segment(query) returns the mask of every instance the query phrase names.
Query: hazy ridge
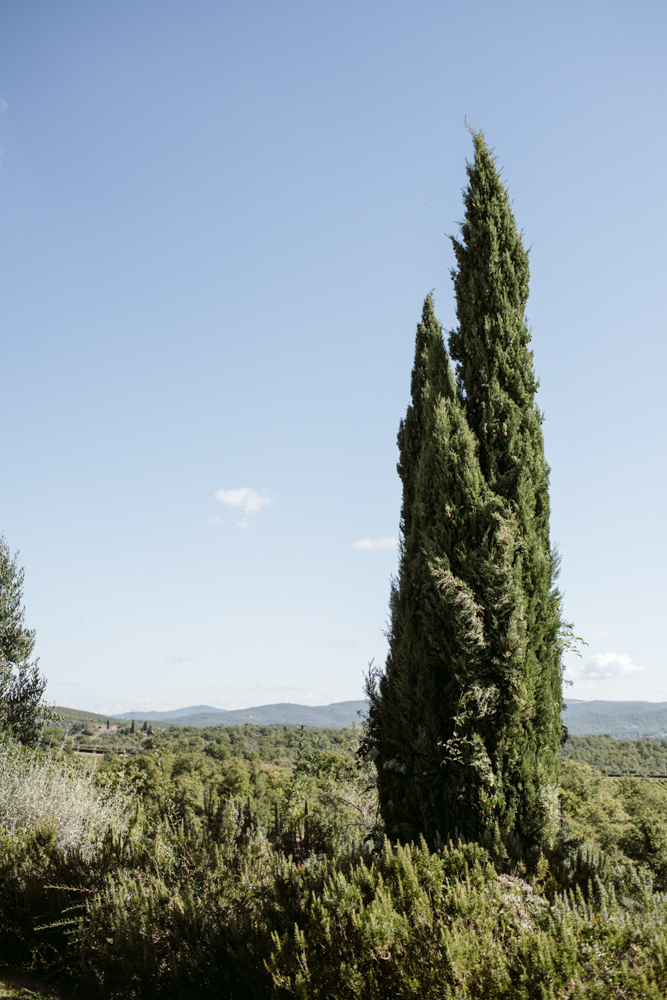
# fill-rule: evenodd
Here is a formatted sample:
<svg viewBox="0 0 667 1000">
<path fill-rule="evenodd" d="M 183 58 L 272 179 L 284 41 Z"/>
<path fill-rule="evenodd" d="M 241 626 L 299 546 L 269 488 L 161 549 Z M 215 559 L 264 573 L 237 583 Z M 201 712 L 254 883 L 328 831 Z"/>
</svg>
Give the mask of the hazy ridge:
<svg viewBox="0 0 667 1000">
<path fill-rule="evenodd" d="M 307 706 L 290 703 L 278 703 L 229 711 L 205 705 L 191 706 L 162 712 L 154 711 L 135 711 L 113 716 L 56 706 L 56 710 L 65 718 L 75 721 L 104 723 L 107 719 L 121 725 L 133 718 L 138 722 L 146 721 L 157 724 L 161 728 L 167 725 L 193 726 L 199 728 L 221 725 L 233 726 L 246 724 L 304 726 L 316 728 L 344 728 L 360 721 L 367 710 L 367 702 L 362 700 L 333 703 L 325 706 Z M 649 738 L 667 738 L 667 702 L 656 703 L 639 701 L 591 701 L 569 700 L 563 715 L 563 721 L 572 735 L 610 735 L 620 739 Z"/>
</svg>

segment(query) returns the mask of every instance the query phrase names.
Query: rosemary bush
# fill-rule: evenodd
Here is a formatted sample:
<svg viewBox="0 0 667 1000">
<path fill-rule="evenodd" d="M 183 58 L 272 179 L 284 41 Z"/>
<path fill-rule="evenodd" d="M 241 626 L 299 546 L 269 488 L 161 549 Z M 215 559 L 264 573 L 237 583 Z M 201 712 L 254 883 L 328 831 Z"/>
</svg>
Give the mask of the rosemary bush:
<svg viewBox="0 0 667 1000">
<path fill-rule="evenodd" d="M 207 795 L 196 824 L 181 807 L 178 789 L 170 806 L 165 783 L 158 811 L 153 784 L 135 784 L 135 808 L 128 812 L 122 793 L 96 789 L 94 774 L 48 752 L 24 751 L 2 744 L 3 819 L 0 840 L 0 962 L 38 971 L 100 998 L 174 1000 L 196 996 L 204 1000 L 381 1000 L 562 1000 L 657 1000 L 667 995 L 667 897 L 653 890 L 660 871 L 617 850 L 613 856 L 567 827 L 547 855 L 522 854 L 520 842 L 447 844 L 434 851 L 423 842 L 396 846 L 378 837 L 351 842 L 345 828 L 327 827 L 331 841 L 287 857 L 281 839 L 270 840 L 231 801 Z M 300 758 L 310 782 L 317 771 L 326 795 L 338 795 L 334 779 L 339 760 L 311 753 Z M 570 787 L 569 809 L 590 796 L 586 774 Z M 622 843 L 635 843 L 626 831 L 644 829 L 654 812 L 624 830 Z M 631 812 L 630 787 L 610 786 Z M 348 795 L 350 776 L 342 771 L 340 794 Z"/>
</svg>

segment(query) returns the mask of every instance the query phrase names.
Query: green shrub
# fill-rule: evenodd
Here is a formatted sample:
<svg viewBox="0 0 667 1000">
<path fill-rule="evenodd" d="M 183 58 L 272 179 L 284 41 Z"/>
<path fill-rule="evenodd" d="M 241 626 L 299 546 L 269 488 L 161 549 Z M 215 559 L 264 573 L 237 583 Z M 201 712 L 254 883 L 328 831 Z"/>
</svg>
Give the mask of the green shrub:
<svg viewBox="0 0 667 1000">
<path fill-rule="evenodd" d="M 430 855 L 424 846 L 385 847 L 381 857 L 370 865 L 359 863 L 347 873 L 333 871 L 299 923 L 273 936 L 274 950 L 268 964 L 276 997 L 378 1000 L 385 998 L 446 998 L 450 1000 L 522 1000 L 585 997 L 664 997 L 667 952 L 664 928 L 667 914 L 665 899 L 648 895 L 643 906 L 628 898 L 625 905 L 617 903 L 613 893 L 604 892 L 595 907 L 586 903 L 580 890 L 548 900 L 540 893 L 540 884 L 497 872 L 487 854 L 473 844 Z"/>
<path fill-rule="evenodd" d="M 625 779 L 611 782 L 587 768 L 565 769 L 563 834 L 546 856 L 522 856 L 518 845 L 450 844 L 435 852 L 420 844 L 374 846 L 374 839 L 348 841 L 322 811 L 320 853 L 309 853 L 301 841 L 298 857 L 285 857 L 231 801 L 218 799 L 209 785 L 182 810 L 187 785 L 205 773 L 197 756 L 166 751 L 122 760 L 109 756 L 99 772 L 64 762 L 48 751 L 21 758 L 56 774 L 70 795 L 85 774 L 89 793 L 100 802 L 133 788 L 135 809 L 106 834 L 65 839 L 47 810 L 35 824 L 21 823 L 0 831 L 0 961 L 68 980 L 88 995 L 128 1000 L 132 998 L 236 1000 L 442 998 L 449 1000 L 544 1000 L 663 998 L 667 993 L 667 898 L 653 890 L 664 863 L 663 787 Z M 289 781 L 297 800 L 316 789 L 312 814 L 363 779 L 337 750 L 313 744 L 304 748 Z M 204 756 L 209 767 L 235 759 L 226 753 Z M 261 772 L 264 762 L 249 759 L 249 775 Z"/>
<path fill-rule="evenodd" d="M 667 783 L 646 778 L 632 778 L 612 779 L 584 764 L 570 762 L 562 768 L 562 799 L 563 811 L 569 832 L 581 841 L 588 840 L 598 845 L 613 862 L 634 863 L 651 875 L 656 889 L 667 891 Z"/>
</svg>

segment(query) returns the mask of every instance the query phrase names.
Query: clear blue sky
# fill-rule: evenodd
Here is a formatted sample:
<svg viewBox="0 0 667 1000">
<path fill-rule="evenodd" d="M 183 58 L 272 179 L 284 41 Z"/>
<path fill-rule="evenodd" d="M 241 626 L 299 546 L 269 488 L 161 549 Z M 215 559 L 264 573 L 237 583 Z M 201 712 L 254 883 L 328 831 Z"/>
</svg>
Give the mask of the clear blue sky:
<svg viewBox="0 0 667 1000">
<path fill-rule="evenodd" d="M 455 319 L 449 268 L 471 143 L 463 118 L 483 129 L 502 166 L 532 258 L 529 310 L 552 481 L 552 537 L 561 545 L 566 614 L 589 643 L 575 669 L 574 697 L 666 699 L 665 364 L 667 6 L 661 2 L 466 2 L 143 0 L 4 0 L 0 6 L 2 449 L 0 529 L 26 568 L 25 601 L 52 701 L 106 712 L 205 703 L 231 708 L 277 701 L 320 703 L 361 697 L 365 664 L 384 660 L 388 592 L 397 552 L 353 543 L 397 537 L 400 498 L 394 438 L 407 403 L 416 322 L 426 293 L 434 288 L 437 313 L 448 328 Z"/>
</svg>

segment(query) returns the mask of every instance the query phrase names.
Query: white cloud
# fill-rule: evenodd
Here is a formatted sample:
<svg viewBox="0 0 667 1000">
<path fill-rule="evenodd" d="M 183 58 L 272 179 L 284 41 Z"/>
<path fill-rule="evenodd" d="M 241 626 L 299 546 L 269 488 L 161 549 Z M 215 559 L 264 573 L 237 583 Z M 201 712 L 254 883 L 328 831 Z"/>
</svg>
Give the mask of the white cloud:
<svg viewBox="0 0 667 1000">
<path fill-rule="evenodd" d="M 248 524 L 248 515 L 256 513 L 273 502 L 275 498 L 266 491 L 259 492 L 248 487 L 227 490 L 221 489 L 215 493 L 216 499 L 225 506 L 235 508 L 242 508 L 245 516 L 238 523 L 238 527 L 247 528 Z M 209 521 L 209 526 L 214 526 L 221 520 L 215 518 Z"/>
<path fill-rule="evenodd" d="M 352 548 L 370 551 L 387 550 L 396 549 L 398 546 L 398 540 L 392 537 L 381 537 L 376 539 L 364 538 L 359 540 L 352 544 Z"/>
<path fill-rule="evenodd" d="M 608 638 L 610 633 L 606 631 L 597 631 L 590 634 L 590 639 L 594 641 L 606 638 Z"/>
<path fill-rule="evenodd" d="M 626 654 L 616 654 L 614 651 L 591 656 L 581 667 L 572 667 L 571 671 L 577 680 L 604 680 L 638 674 L 644 672 L 644 667 L 633 663 L 630 656 Z"/>
<path fill-rule="evenodd" d="M 5 113 L 6 112 L 8 108 L 8 104 L 5 100 L 4 98 L 0 97 L 0 115 Z"/>
<path fill-rule="evenodd" d="M 181 654 L 168 657 L 165 661 L 166 664 L 179 664 L 189 662 L 191 662 L 191 658 L 185 654 Z"/>
</svg>

